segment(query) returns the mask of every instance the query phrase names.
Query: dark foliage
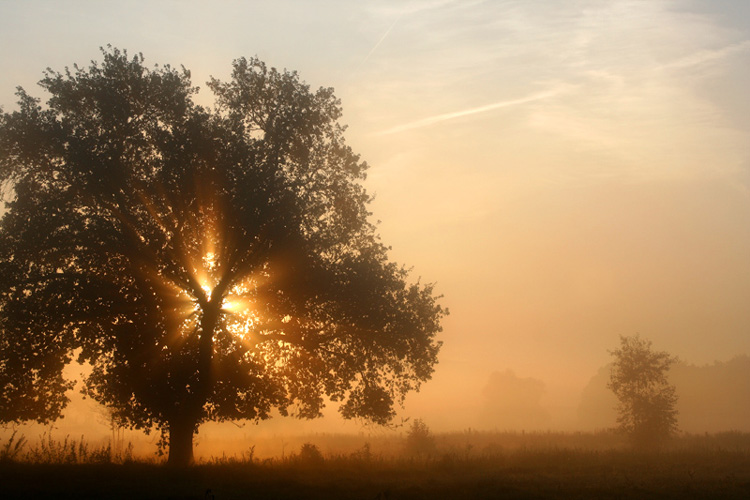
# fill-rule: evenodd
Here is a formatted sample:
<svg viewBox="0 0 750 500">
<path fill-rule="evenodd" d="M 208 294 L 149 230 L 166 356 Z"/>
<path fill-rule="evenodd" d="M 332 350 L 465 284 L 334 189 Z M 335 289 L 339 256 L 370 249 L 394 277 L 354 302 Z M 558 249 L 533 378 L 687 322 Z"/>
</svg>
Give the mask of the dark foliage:
<svg viewBox="0 0 750 500">
<path fill-rule="evenodd" d="M 0 231 L 0 421 L 37 420 L 43 423 L 59 417 L 67 402 L 65 392 L 72 384 L 61 373 L 77 349 L 79 362 L 89 362 L 94 369 L 85 381 L 86 394 L 110 408 L 117 423 L 147 430 L 156 427 L 169 436 L 170 456 L 185 464 L 192 456 L 192 435 L 203 420 L 267 419 L 273 410 L 306 418 L 319 417 L 326 397 L 340 403 L 344 417 L 364 417 L 383 424 L 394 416 L 394 405 L 431 376 L 439 348 L 436 338 L 444 312 L 430 286 L 408 283 L 406 270 L 391 262 L 368 217 L 369 197 L 361 185 L 367 165 L 344 143 L 340 104 L 330 88 L 312 91 L 293 72 L 280 72 L 255 59 L 235 61 L 230 82 L 211 80 L 208 85 L 217 98 L 215 110 L 196 105 L 189 72 L 165 66 L 147 69 L 142 56 L 111 49 L 103 51 L 103 62 L 58 73 L 48 70 L 39 85 L 51 95 L 45 106 L 19 88 L 19 110 L 0 114 L 0 177 L 8 205 Z"/>
</svg>

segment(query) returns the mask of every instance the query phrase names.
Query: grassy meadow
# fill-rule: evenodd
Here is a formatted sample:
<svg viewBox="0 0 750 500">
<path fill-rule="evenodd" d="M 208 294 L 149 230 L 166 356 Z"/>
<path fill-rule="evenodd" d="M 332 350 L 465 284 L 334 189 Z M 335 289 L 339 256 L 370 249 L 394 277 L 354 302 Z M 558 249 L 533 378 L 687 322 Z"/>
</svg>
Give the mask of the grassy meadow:
<svg viewBox="0 0 750 500">
<path fill-rule="evenodd" d="M 205 457 L 189 469 L 169 469 L 157 455 L 134 455 L 130 446 L 114 445 L 90 446 L 84 440 L 54 439 L 47 434 L 34 443 L 12 434 L 0 443 L 0 498 L 229 499 L 335 499 L 536 498 L 750 498 L 750 434 L 681 435 L 659 451 L 637 452 L 629 449 L 622 436 L 611 433 L 513 433 L 468 431 L 457 433 L 414 435 L 413 431 L 398 435 L 362 436 L 317 434 L 298 438 L 283 457 L 257 457 L 254 448 L 236 454 Z"/>
</svg>

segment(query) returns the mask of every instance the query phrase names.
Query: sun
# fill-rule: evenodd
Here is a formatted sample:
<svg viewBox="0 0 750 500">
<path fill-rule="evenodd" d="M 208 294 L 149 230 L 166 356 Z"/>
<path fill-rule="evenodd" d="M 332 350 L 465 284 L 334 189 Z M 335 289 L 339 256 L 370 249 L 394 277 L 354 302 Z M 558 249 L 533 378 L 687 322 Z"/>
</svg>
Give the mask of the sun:
<svg viewBox="0 0 750 500">
<path fill-rule="evenodd" d="M 256 294 L 258 283 L 257 277 L 249 276 L 243 280 L 233 285 L 221 299 L 222 322 L 226 331 L 236 338 L 241 339 L 247 339 L 258 325 L 260 320 Z M 200 264 L 196 272 L 196 278 L 204 293 L 206 300 L 211 301 L 217 285 L 221 279 L 219 275 L 220 271 L 219 257 L 216 253 L 208 251 L 200 259 Z M 196 314 L 201 314 L 200 301 L 195 297 L 193 306 Z"/>
<path fill-rule="evenodd" d="M 239 311 L 240 309 L 240 305 L 238 302 L 225 298 L 222 302 L 221 308 L 223 311 L 234 312 Z"/>
</svg>

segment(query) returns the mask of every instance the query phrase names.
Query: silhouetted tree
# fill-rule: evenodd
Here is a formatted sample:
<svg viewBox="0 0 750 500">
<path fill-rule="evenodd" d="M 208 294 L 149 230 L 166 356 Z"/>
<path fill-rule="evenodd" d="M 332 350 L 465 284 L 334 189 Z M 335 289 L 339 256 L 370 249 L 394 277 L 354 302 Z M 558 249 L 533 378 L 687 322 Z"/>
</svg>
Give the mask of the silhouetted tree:
<svg viewBox="0 0 750 500">
<path fill-rule="evenodd" d="M 85 381 L 85 393 L 108 407 L 121 424 L 146 430 L 157 427 L 169 445 L 169 461 L 178 465 L 192 462 L 192 436 L 204 420 L 267 419 L 273 409 L 305 419 L 320 416 L 325 396 L 338 403 L 344 418 L 363 417 L 383 424 L 394 416 L 394 405 L 430 378 L 440 345 L 435 339 L 444 313 L 430 285 L 409 284 L 406 269 L 391 262 L 368 216 L 370 198 L 361 185 L 367 166 L 344 142 L 340 103 L 328 87 L 312 92 L 293 72 L 280 72 L 255 59 L 236 59 L 229 83 L 213 79 L 207 84 L 217 98 L 213 110 L 194 104 L 190 72 L 165 66 L 146 69 L 141 54 L 130 59 L 125 51 L 103 50 L 104 61 L 60 73 L 47 70 L 40 84 L 51 96 L 44 106 L 19 87 L 19 110 L 0 114 L 0 180 L 7 203 L 0 232 L 0 421 L 35 419 L 43 423 L 59 417 L 67 402 L 65 391 L 73 385 L 61 373 L 73 357 L 94 367 Z"/>
<path fill-rule="evenodd" d="M 674 385 L 668 383 L 667 372 L 677 359 L 666 352 L 656 352 L 652 350 L 652 343 L 637 335 L 630 337 L 620 336 L 620 348 L 610 352 L 614 358 L 608 386 L 614 393 L 619 401 L 618 408 L 619 415 L 617 420 L 620 429 L 630 435 L 635 445 L 641 447 L 651 447 L 657 445 L 677 431 L 677 411 L 675 407 L 677 397 Z"/>
</svg>

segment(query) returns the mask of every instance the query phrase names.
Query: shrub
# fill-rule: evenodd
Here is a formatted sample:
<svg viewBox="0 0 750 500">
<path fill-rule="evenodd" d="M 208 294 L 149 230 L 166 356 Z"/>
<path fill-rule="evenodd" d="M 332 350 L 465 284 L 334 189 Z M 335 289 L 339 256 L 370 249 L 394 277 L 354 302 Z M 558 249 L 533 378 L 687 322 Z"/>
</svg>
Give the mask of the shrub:
<svg viewBox="0 0 750 500">
<path fill-rule="evenodd" d="M 422 419 L 415 419 L 410 427 L 406 437 L 406 454 L 418 457 L 425 457 L 434 453 L 436 448 L 435 439 L 429 428 Z"/>
<path fill-rule="evenodd" d="M 320 464 L 324 462 L 324 458 L 321 452 L 317 446 L 310 443 L 306 443 L 302 445 L 299 453 L 295 459 L 300 463 L 308 465 L 315 465 Z"/>
</svg>

